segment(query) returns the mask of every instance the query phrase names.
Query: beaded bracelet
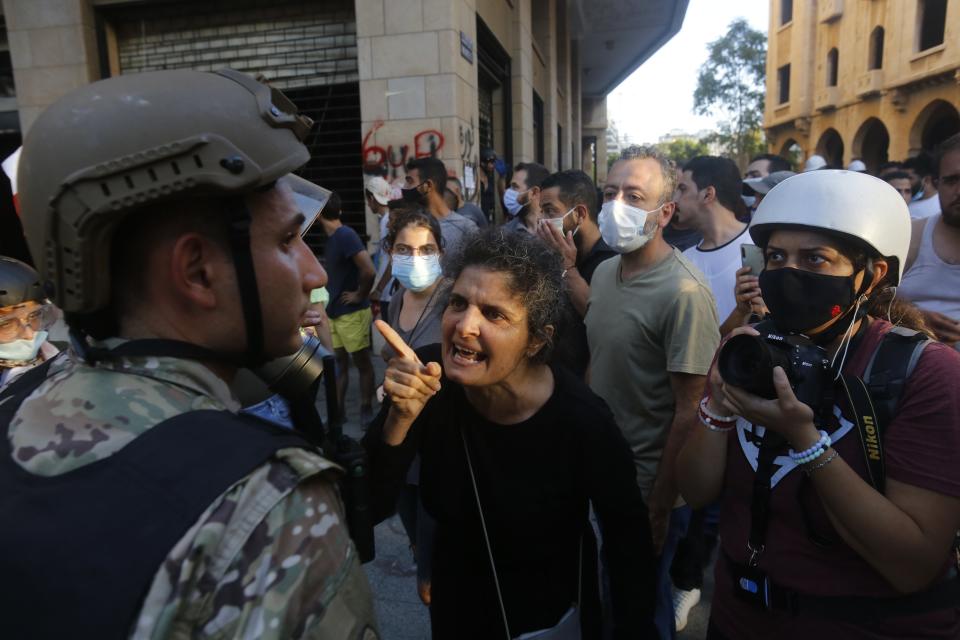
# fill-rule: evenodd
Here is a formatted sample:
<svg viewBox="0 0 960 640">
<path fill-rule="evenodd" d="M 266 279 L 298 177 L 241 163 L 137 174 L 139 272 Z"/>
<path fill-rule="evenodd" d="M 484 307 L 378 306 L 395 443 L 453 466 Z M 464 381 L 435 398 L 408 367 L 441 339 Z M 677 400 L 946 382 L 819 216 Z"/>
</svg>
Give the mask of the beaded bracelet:
<svg viewBox="0 0 960 640">
<path fill-rule="evenodd" d="M 811 476 L 814 472 L 830 463 L 840 455 L 834 450 L 829 456 L 822 461 L 816 465 L 812 467 L 805 467 L 804 470 L 807 475 Z"/>
<path fill-rule="evenodd" d="M 725 426 L 721 426 L 715 423 L 711 417 L 702 412 L 697 412 L 701 423 L 711 431 L 721 433 L 725 433 L 734 430 L 735 426 L 733 425 Z"/>
<path fill-rule="evenodd" d="M 713 413 L 707 409 L 708 398 L 704 396 L 699 405 L 700 411 L 707 417 L 714 421 L 722 423 L 733 423 L 737 422 L 738 418 L 736 415 L 728 416 L 723 416 Z"/>
<path fill-rule="evenodd" d="M 738 416 L 720 416 L 709 411 L 706 407 L 707 399 L 704 397 L 699 406 L 698 415 L 700 422 L 710 430 L 716 432 L 724 433 L 733 430 Z"/>
<path fill-rule="evenodd" d="M 820 437 L 817 442 L 801 452 L 797 452 L 790 448 L 787 455 L 796 463 L 802 464 L 810 462 L 820 456 L 831 444 L 831 438 L 824 430 L 819 431 Z"/>
</svg>

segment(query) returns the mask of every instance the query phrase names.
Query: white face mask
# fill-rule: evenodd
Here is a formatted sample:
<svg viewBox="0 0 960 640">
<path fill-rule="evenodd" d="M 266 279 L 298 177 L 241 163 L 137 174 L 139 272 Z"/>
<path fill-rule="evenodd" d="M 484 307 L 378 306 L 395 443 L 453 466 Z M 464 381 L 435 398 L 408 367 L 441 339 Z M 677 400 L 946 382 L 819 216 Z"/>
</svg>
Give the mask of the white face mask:
<svg viewBox="0 0 960 640">
<path fill-rule="evenodd" d="M 756 203 L 756 196 L 752 196 L 742 195 L 742 198 L 745 204 L 748 209 L 753 209 Z"/>
<path fill-rule="evenodd" d="M 627 205 L 622 200 L 613 200 L 604 203 L 599 214 L 599 226 L 602 238 L 609 247 L 618 253 L 630 253 L 642 247 L 654 237 L 659 226 L 657 218 L 653 214 L 662 209 L 663 205 L 649 211 Z"/>
<path fill-rule="evenodd" d="M 42 345 L 47 340 L 48 332 L 44 331 L 40 331 L 35 333 L 34 337 L 30 339 L 19 339 L 4 343 L 0 343 L 0 361 L 6 361 L 13 364 L 20 363 L 26 364 L 32 362 L 37 356 Z"/>
<path fill-rule="evenodd" d="M 544 224 L 548 224 L 554 227 L 561 235 L 565 235 L 564 233 L 563 226 L 565 218 L 573 212 L 576 207 L 572 208 L 562 216 L 554 218 L 544 218 L 540 220 Z M 575 236 L 579 229 L 580 224 L 576 226 L 572 234 Z"/>
</svg>

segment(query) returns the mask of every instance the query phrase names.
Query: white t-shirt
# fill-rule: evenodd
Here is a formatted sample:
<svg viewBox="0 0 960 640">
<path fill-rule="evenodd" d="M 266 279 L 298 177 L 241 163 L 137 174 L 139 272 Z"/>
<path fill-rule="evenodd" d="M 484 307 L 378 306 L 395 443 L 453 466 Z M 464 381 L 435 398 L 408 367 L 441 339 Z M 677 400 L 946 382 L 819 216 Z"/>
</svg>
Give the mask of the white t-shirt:
<svg viewBox="0 0 960 640">
<path fill-rule="evenodd" d="M 942 211 L 938 194 L 926 199 L 913 201 L 908 205 L 910 216 L 915 219 L 922 218 L 927 218 L 938 214 Z"/>
<path fill-rule="evenodd" d="M 740 246 L 744 244 L 753 245 L 753 242 L 746 228 L 740 234 L 725 244 L 716 248 L 704 250 L 700 248 L 701 243 L 684 251 L 683 255 L 705 275 L 715 298 L 719 320 L 722 324 L 736 307 L 736 301 L 734 291 L 736 280 L 736 272 L 742 265 Z"/>
</svg>

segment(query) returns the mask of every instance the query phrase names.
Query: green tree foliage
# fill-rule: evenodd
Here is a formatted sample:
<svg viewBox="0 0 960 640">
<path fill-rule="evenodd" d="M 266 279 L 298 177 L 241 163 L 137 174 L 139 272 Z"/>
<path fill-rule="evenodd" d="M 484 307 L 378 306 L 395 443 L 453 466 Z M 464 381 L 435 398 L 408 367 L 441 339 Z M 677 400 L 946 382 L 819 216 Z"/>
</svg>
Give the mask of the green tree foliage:
<svg viewBox="0 0 960 640">
<path fill-rule="evenodd" d="M 697 139 L 690 137 L 680 137 L 669 141 L 656 144 L 657 149 L 680 166 L 684 165 L 688 161 L 693 158 L 700 155 L 709 155 L 709 150 L 708 143 L 704 140 Z"/>
<path fill-rule="evenodd" d="M 694 98 L 694 111 L 700 115 L 714 115 L 726 118 L 720 124 L 714 138 L 728 154 L 744 167 L 751 156 L 764 151 L 764 136 L 761 128 L 764 105 L 766 45 L 766 35 L 750 27 L 746 20 L 739 18 L 731 23 L 726 34 L 708 44 L 708 59 L 700 68 Z"/>
</svg>

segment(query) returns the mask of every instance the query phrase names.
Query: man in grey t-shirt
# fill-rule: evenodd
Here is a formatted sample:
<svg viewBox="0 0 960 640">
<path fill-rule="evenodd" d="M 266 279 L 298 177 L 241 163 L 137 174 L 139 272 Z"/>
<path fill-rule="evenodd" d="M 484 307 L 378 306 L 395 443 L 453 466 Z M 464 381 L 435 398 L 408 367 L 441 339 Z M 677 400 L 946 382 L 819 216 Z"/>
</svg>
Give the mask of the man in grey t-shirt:
<svg viewBox="0 0 960 640">
<path fill-rule="evenodd" d="M 619 255 L 603 262 L 594 270 L 585 320 L 591 356 L 590 387 L 607 402 L 633 451 L 639 484 L 648 503 L 654 547 L 659 559 L 655 622 L 662 640 L 674 637 L 674 613 L 669 570 L 678 540 L 686 533 L 691 510 L 680 501 L 676 475 L 676 457 L 695 418 L 713 355 L 719 343 L 718 321 L 714 300 L 704 276 L 662 237 L 676 207 L 672 199 L 677 174 L 672 163 L 650 147 L 629 147 L 612 167 L 604 188 L 604 203 L 599 218 L 601 237 Z"/>
<path fill-rule="evenodd" d="M 444 163 L 437 158 L 421 158 L 409 161 L 406 167 L 405 186 L 403 190 L 404 199 L 416 203 L 425 208 L 440 222 L 444 251 L 449 254 L 458 250 L 465 237 L 479 229 L 472 220 L 449 209 L 443 197 L 448 178 Z"/>
</svg>

